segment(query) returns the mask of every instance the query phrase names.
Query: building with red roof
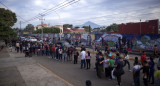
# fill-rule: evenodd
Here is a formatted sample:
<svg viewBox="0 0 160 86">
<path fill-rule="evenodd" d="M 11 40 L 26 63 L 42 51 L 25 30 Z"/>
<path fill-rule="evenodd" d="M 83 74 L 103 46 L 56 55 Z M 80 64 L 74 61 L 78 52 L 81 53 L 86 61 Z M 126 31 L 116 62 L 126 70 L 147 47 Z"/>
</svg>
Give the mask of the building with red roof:
<svg viewBox="0 0 160 86">
<path fill-rule="evenodd" d="M 83 28 L 77 28 L 79 29 L 75 28 L 69 29 L 70 28 L 66 29 L 63 29 L 63 33 L 86 33 L 85 29 Z"/>
</svg>

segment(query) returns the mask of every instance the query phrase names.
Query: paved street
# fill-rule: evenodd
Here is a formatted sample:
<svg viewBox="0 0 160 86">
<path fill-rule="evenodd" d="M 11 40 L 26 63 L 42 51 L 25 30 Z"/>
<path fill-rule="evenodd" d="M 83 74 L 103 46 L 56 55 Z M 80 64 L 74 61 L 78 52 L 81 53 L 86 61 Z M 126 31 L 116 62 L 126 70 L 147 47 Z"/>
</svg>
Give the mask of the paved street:
<svg viewBox="0 0 160 86">
<path fill-rule="evenodd" d="M 85 86 L 85 81 L 87 80 L 91 80 L 93 85 L 94 86 L 115 86 L 116 84 L 116 80 L 111 80 L 111 81 L 104 77 L 104 73 L 102 79 L 99 79 L 96 75 L 96 71 L 94 68 L 95 59 L 95 55 L 93 54 L 92 53 L 91 65 L 91 69 L 88 70 L 84 69 L 80 69 L 80 59 L 79 57 L 78 64 L 74 64 L 71 61 L 62 63 L 61 61 L 57 61 L 54 59 L 50 59 L 49 56 L 34 56 L 30 58 L 25 58 L 23 53 L 16 53 L 15 51 L 11 52 L 8 51 L 8 48 L 4 48 L 0 53 L 0 86 L 73 86 Z M 122 86 L 134 86 L 132 85 L 133 81 L 132 76 L 132 72 L 127 71 L 127 67 L 125 67 L 125 73 L 122 77 Z M 131 69 L 132 67 L 133 61 L 129 61 L 131 62 Z M 141 85 L 143 86 L 142 79 L 141 77 Z M 148 86 L 152 86 L 154 85 L 150 85 Z"/>
</svg>

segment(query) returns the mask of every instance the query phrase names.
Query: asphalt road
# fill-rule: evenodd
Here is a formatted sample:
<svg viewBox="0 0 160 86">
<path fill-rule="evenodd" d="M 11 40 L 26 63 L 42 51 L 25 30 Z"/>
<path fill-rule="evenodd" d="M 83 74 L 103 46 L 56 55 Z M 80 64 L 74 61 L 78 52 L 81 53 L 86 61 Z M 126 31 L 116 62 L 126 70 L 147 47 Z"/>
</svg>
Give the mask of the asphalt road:
<svg viewBox="0 0 160 86">
<path fill-rule="evenodd" d="M 109 79 L 104 76 L 104 72 L 103 74 L 102 77 L 103 75 L 102 79 L 99 79 L 96 75 L 96 70 L 94 69 L 95 65 L 94 66 L 95 60 L 95 54 L 90 54 L 92 55 L 91 62 L 91 69 L 88 70 L 84 69 L 80 69 L 80 58 L 79 56 L 78 63 L 79 64 L 74 64 L 71 61 L 65 62 L 58 61 L 54 59 L 50 59 L 49 56 L 38 56 L 34 55 L 30 58 L 25 58 L 23 54 L 12 52 L 11 53 L 7 51 L 7 48 L 5 48 L 6 50 L 2 52 L 0 52 L 0 86 L 11 86 L 7 84 L 10 84 L 10 79 L 12 86 L 15 82 L 16 84 L 16 86 L 26 86 L 24 85 L 31 86 L 66 86 L 66 82 L 75 86 L 85 86 L 85 81 L 87 80 L 91 80 L 92 82 L 92 86 L 114 86 L 117 84 L 116 79 L 112 80 L 107 80 Z M 123 69 L 125 69 L 125 73 L 126 74 L 122 75 L 122 86 L 133 86 L 132 72 L 130 72 L 129 73 L 128 68 L 127 66 Z M 142 77 L 141 75 L 141 86 L 143 86 L 143 82 Z M 131 65 L 131 69 L 133 66 L 133 61 L 130 61 Z M 44 67 L 48 69 L 45 69 L 40 66 L 41 65 Z M 155 85 L 148 85 L 151 86 L 157 86 Z M 40 65 L 36 65 L 39 64 L 41 64 Z M 49 70 L 50 72 L 47 71 Z M 54 77 L 57 76 L 59 77 Z M 156 78 L 155 81 L 156 83 Z"/>
<path fill-rule="evenodd" d="M 79 56 L 78 63 L 79 64 L 72 64 L 74 63 L 70 61 L 62 63 L 61 61 L 58 61 L 54 59 L 49 58 L 49 56 L 37 56 L 31 57 L 34 59 L 39 63 L 44 66 L 48 69 L 50 70 L 62 78 L 66 80 L 75 86 L 85 86 L 85 81 L 87 80 L 91 80 L 93 85 L 94 86 L 115 86 L 117 84 L 116 79 L 112 80 L 107 80 L 109 79 L 104 76 L 104 72 L 103 75 L 102 79 L 99 79 L 96 75 L 96 70 L 94 69 L 95 65 L 94 67 L 95 59 L 95 54 L 92 54 L 91 65 L 91 69 L 88 70 L 84 69 L 80 69 L 80 58 Z M 126 74 L 122 75 L 122 86 L 133 86 L 132 72 L 130 72 L 129 73 L 128 68 L 127 66 L 123 69 L 125 69 L 125 73 Z M 133 61 L 130 61 L 131 65 L 131 69 L 133 66 Z M 141 76 L 141 86 L 143 86 L 143 81 Z M 153 85 L 148 85 L 151 86 L 155 86 Z M 142 73 L 141 74 L 142 76 Z"/>
</svg>

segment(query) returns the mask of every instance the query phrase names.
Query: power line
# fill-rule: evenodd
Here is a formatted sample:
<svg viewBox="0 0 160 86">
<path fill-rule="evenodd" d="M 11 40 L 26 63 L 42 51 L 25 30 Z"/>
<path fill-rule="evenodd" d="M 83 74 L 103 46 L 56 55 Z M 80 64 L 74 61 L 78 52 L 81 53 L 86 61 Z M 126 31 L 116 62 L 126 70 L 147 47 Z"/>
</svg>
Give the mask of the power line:
<svg viewBox="0 0 160 86">
<path fill-rule="evenodd" d="M 12 10 L 10 8 L 0 1 L 0 5 L 1 4 L 9 10 Z M 22 19 L 23 21 L 27 21 L 26 20 L 17 14 L 16 13 L 17 17 L 18 17 Z"/>
<path fill-rule="evenodd" d="M 73 0 L 68 2 L 62 5 L 61 5 L 62 3 L 58 5 L 61 5 L 61 6 L 58 7 L 53 7 L 53 8 L 49 9 L 51 11 L 47 12 L 48 10 L 40 14 L 44 14 L 46 16 L 46 15 L 49 15 L 50 12 L 58 10 L 64 8 L 70 5 L 72 5 L 72 4 L 76 3 L 81 0 Z M 37 16 L 27 21 L 32 21 L 32 20 L 38 19 L 40 17 L 40 15 Z M 64 2 L 63 2 L 64 3 Z M 54 9 L 53 8 L 54 8 Z M 24 23 L 25 23 L 25 22 Z"/>
<path fill-rule="evenodd" d="M 117 14 L 112 14 L 100 16 L 87 18 L 82 19 L 78 20 L 74 20 L 74 23 L 76 21 L 80 21 L 90 19 L 94 19 L 101 18 L 109 17 L 106 19 L 110 18 L 112 18 L 107 16 L 120 15 L 122 15 L 122 13 L 115 13 Z M 158 7 L 156 6 L 151 6 L 153 7 L 149 7 L 144 9 L 132 10 L 134 11 L 138 11 L 148 9 L 146 10 L 153 8 L 151 9 Z M 130 12 L 130 11 L 129 10 L 129 12 Z M 124 15 L 124 12 L 123 13 Z M 127 16 L 126 15 L 126 17 L 127 17 Z"/>
</svg>

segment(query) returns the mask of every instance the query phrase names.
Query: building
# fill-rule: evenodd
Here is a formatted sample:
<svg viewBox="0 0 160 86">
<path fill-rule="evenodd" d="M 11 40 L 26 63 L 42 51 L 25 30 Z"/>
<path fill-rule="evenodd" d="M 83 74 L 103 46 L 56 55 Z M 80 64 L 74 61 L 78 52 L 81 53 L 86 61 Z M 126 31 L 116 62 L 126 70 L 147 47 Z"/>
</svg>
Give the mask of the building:
<svg viewBox="0 0 160 86">
<path fill-rule="evenodd" d="M 62 32 L 60 33 L 63 33 L 63 25 L 56 25 L 53 27 L 55 27 L 59 28 Z"/>
<path fill-rule="evenodd" d="M 42 27 L 41 23 L 39 26 L 38 24 L 35 28 L 34 26 L 34 30 L 37 30 L 42 28 Z M 45 24 L 43 24 L 43 27 L 51 27 L 49 25 Z"/>
<path fill-rule="evenodd" d="M 85 29 L 83 28 L 77 28 L 79 29 L 75 28 L 71 28 L 73 29 L 68 28 L 67 29 L 63 29 L 64 33 L 86 33 Z"/>
<path fill-rule="evenodd" d="M 118 25 L 118 32 L 115 33 L 126 34 L 158 34 L 159 22 L 159 20 L 157 19 L 154 20 L 148 20 L 144 22 L 129 23 L 123 24 L 123 23 Z"/>
</svg>

